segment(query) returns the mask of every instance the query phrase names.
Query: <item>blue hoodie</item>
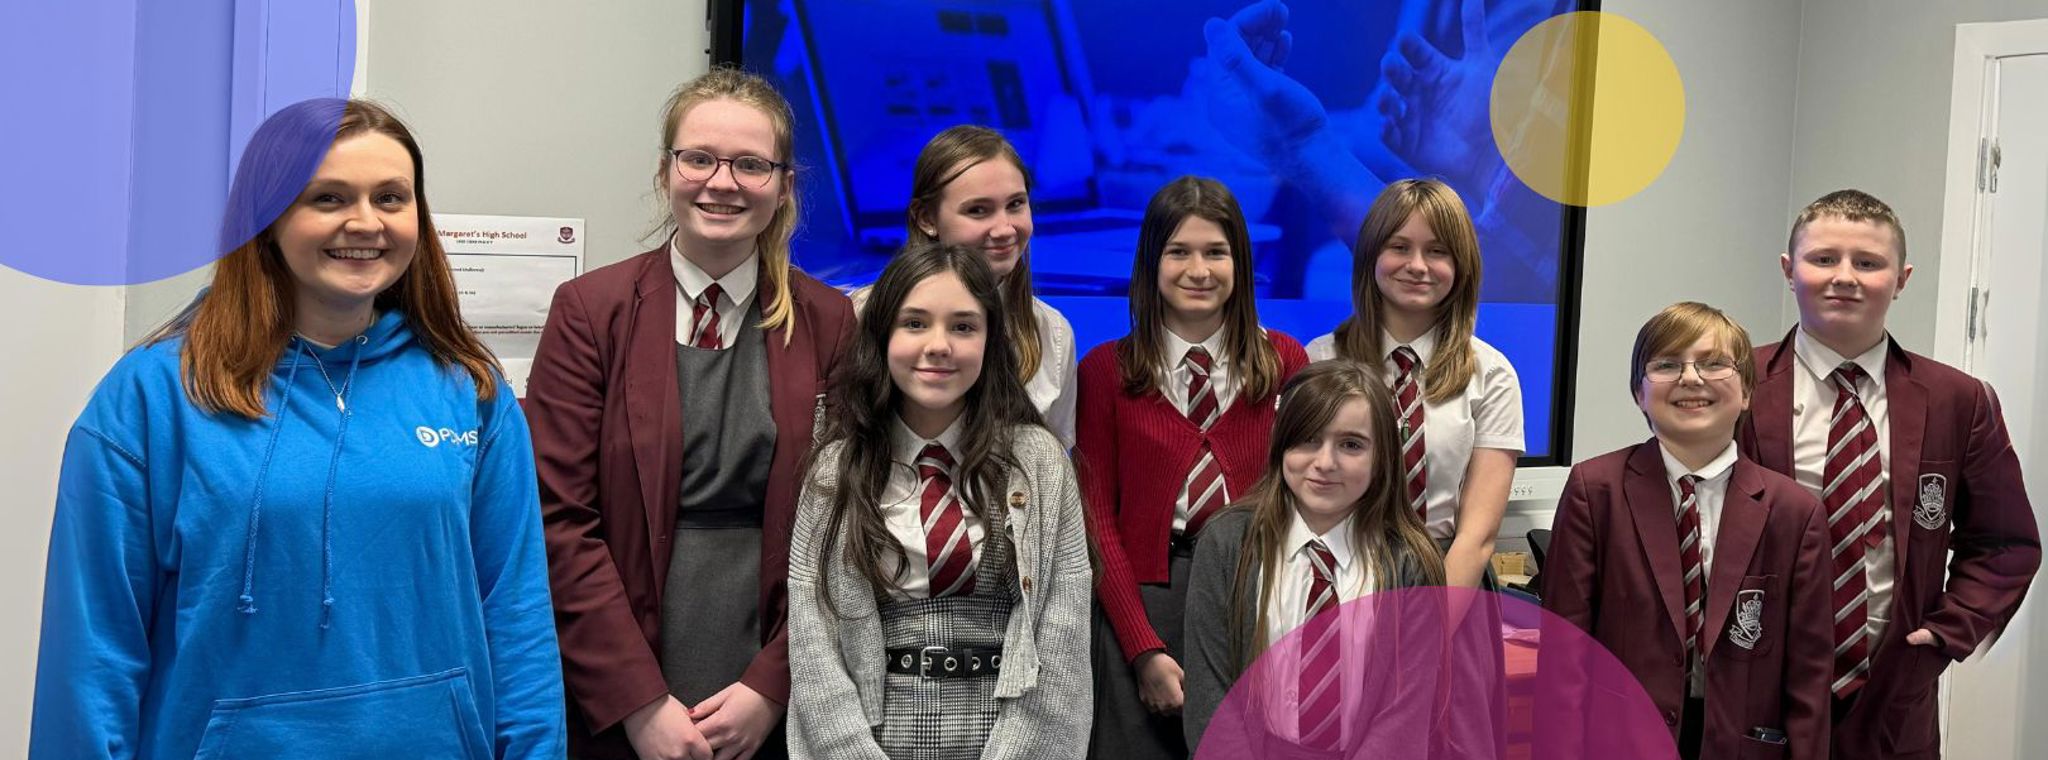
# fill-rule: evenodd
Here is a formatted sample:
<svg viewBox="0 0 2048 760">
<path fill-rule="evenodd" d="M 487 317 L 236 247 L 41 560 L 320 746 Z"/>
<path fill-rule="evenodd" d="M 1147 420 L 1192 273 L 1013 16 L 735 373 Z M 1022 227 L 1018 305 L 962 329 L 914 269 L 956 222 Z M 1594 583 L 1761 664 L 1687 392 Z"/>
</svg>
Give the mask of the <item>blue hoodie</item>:
<svg viewBox="0 0 2048 760">
<path fill-rule="evenodd" d="M 364 335 L 328 351 L 294 339 L 273 371 L 265 419 L 206 413 L 180 387 L 180 338 L 136 349 L 120 360 L 95 391 L 66 443 L 50 547 L 30 758 L 561 758 L 564 754 L 563 695 L 529 431 L 511 390 L 500 380 L 495 398 L 481 401 L 465 371 L 436 363 L 396 311 L 384 314 Z"/>
</svg>

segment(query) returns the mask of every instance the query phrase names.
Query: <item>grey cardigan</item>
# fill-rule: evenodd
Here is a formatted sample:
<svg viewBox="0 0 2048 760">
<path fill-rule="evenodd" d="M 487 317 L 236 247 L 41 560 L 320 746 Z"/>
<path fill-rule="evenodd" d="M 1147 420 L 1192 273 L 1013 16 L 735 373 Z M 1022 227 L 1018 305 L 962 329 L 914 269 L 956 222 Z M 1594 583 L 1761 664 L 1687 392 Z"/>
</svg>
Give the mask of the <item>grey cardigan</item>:
<svg viewBox="0 0 2048 760">
<path fill-rule="evenodd" d="M 1231 595 L 1240 549 L 1250 522 L 1249 510 L 1231 509 L 1210 520 L 1202 531 L 1189 574 L 1186 608 L 1183 731 L 1190 750 L 1196 748 L 1229 690 L 1244 672 L 1232 656 L 1232 628 L 1241 643 L 1254 641 L 1256 615 L 1231 622 Z M 1396 587 L 1407 588 L 1426 584 L 1419 562 L 1406 554 L 1397 563 L 1399 574 Z M 1258 610 L 1258 583 L 1243 590 L 1245 609 Z M 1413 659 L 1423 653 L 1412 652 L 1401 655 Z"/>
<path fill-rule="evenodd" d="M 1089 606 L 1093 583 L 1079 494 L 1071 465 L 1059 441 L 1042 427 L 1027 424 L 1015 430 L 1015 455 L 1022 467 L 1010 475 L 1002 509 L 1023 500 L 1023 511 L 1009 511 L 1022 597 L 1010 617 L 1004 639 L 1004 667 L 997 677 L 995 696 L 1003 701 L 982 758 L 1079 758 L 1085 754 L 1093 712 Z M 883 719 L 885 641 L 873 588 L 834 545 L 830 563 L 821 570 L 818 553 L 833 509 L 826 495 L 837 486 L 837 470 L 844 443 L 834 443 L 819 451 L 798 502 L 790 552 L 789 633 L 792 687 L 788 718 L 789 751 L 793 759 L 887 758 L 874 740 L 873 730 Z M 829 588 L 838 616 L 824 606 L 820 593 L 820 572 L 832 573 Z"/>
</svg>

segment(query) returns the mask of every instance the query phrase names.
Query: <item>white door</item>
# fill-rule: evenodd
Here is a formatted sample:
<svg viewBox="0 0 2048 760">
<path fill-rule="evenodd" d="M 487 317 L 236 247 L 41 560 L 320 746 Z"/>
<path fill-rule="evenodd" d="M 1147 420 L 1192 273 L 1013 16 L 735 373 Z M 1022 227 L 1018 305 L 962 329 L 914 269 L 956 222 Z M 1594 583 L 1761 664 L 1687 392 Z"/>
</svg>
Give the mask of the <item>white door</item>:
<svg viewBox="0 0 2048 760">
<path fill-rule="evenodd" d="M 2039 522 L 2048 523 L 2048 413 L 2048 365 L 2048 269 L 2042 262 L 2048 247 L 2048 23 L 2020 22 L 2013 24 L 1962 25 L 1958 38 L 1958 86 L 1952 127 L 1974 121 L 1976 150 L 1964 153 L 1960 167 L 1952 133 L 1950 202 L 1939 266 L 1942 297 L 1937 343 L 1942 358 L 1989 382 L 1998 393 Z M 2048 615 L 2039 583 L 1998 642 L 1950 670 L 1943 687 L 1945 756 L 1976 758 L 2048 758 L 2048 662 Z M 1968 27 L 2008 27 L 1983 45 L 1994 50 L 1969 50 Z M 1961 80 L 1966 64 L 1976 70 L 1979 98 L 1964 104 L 1969 89 Z M 1966 196 L 1970 213 L 1957 219 L 1959 196 Z M 1958 193 L 1956 169 L 1973 176 Z"/>
</svg>

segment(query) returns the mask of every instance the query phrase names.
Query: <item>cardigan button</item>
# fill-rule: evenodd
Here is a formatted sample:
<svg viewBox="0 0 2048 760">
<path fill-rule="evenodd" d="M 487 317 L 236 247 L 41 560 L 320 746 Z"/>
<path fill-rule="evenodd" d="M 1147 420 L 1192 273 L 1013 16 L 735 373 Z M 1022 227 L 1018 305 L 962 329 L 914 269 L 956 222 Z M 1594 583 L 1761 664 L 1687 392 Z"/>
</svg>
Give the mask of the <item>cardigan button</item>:
<svg viewBox="0 0 2048 760">
<path fill-rule="evenodd" d="M 1026 508 L 1028 501 L 1026 495 L 1021 491 L 1013 491 L 1010 495 L 1010 505 L 1013 509 L 1022 510 Z"/>
<path fill-rule="evenodd" d="M 1020 583 L 1023 592 L 1027 594 L 1031 592 L 1032 588 L 1032 579 L 1028 576 L 1023 576 Z"/>
</svg>

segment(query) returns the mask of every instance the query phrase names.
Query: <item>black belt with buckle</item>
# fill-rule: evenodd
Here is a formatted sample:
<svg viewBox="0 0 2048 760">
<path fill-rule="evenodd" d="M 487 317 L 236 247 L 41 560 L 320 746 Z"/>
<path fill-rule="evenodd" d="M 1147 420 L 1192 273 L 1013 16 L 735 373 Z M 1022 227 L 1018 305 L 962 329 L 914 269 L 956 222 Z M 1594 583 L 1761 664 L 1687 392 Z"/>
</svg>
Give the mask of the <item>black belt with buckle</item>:
<svg viewBox="0 0 2048 760">
<path fill-rule="evenodd" d="M 1001 647 L 967 647 L 953 648 L 938 646 L 928 646 L 920 648 L 891 648 L 887 650 L 887 672 L 914 675 L 926 678 L 972 678 L 995 675 L 1000 671 L 1003 651 Z"/>
</svg>

